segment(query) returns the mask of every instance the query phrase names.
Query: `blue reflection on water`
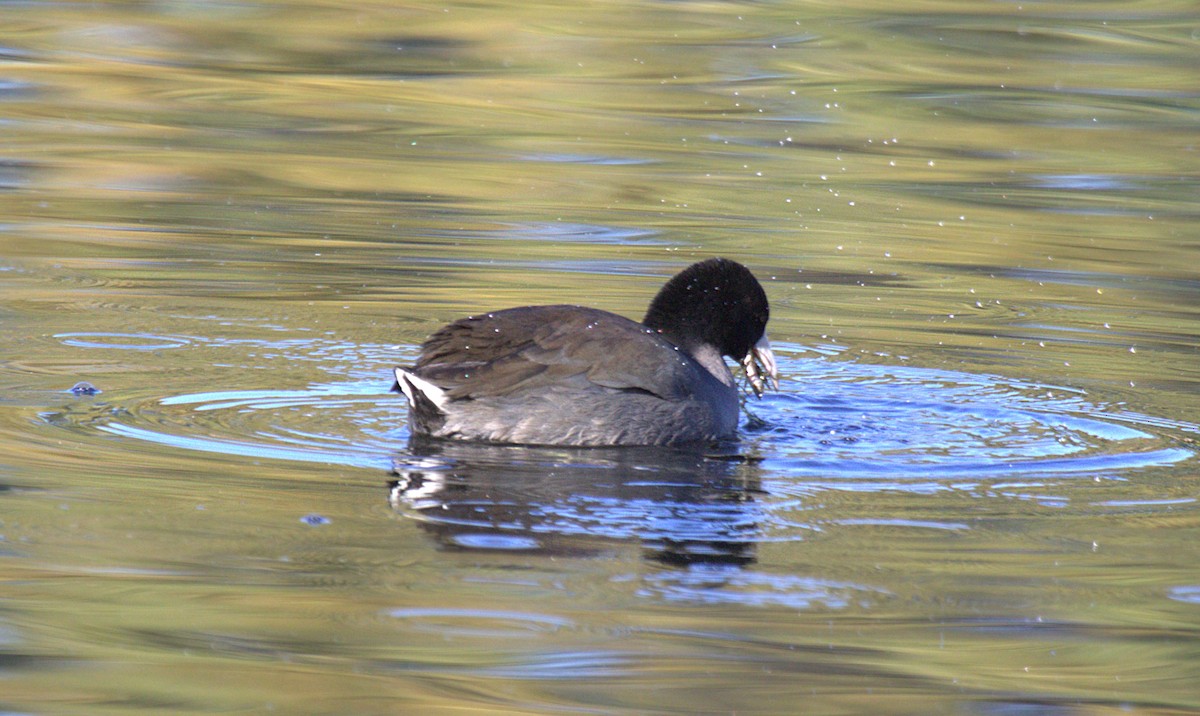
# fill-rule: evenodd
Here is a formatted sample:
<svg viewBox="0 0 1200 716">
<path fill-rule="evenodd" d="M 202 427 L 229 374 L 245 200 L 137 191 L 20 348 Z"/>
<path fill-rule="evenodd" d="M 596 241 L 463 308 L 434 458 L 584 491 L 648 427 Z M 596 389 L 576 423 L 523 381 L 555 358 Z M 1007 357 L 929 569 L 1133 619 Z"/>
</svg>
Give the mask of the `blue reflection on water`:
<svg viewBox="0 0 1200 716">
<path fill-rule="evenodd" d="M 418 524 L 429 539 L 447 549 L 590 557 L 633 546 L 648 560 L 676 568 L 640 582 L 640 592 L 667 600 L 840 608 L 885 597 L 868 585 L 822 581 L 750 569 L 764 544 L 806 540 L 837 523 L 964 533 L 973 527 L 958 516 L 813 523 L 807 506 L 825 491 L 933 494 L 963 490 L 1061 507 L 1069 503 L 1046 488 L 1058 480 L 1125 479 L 1141 469 L 1193 460 L 1195 452 L 1183 435 L 1200 431 L 1195 425 L 1146 416 L 1106 405 L 1077 390 L 944 370 L 861 364 L 783 346 L 777 356 L 785 379 L 780 391 L 752 404 L 739 442 L 693 450 L 636 449 L 590 450 L 412 443 L 404 426 L 406 403 L 388 390 L 390 367 L 404 358 L 394 347 L 293 339 L 206 344 L 223 349 L 247 348 L 285 360 L 309 360 L 336 379 L 299 388 L 209 391 L 157 396 L 123 404 L 115 391 L 100 396 L 120 409 L 80 402 L 78 412 L 49 416 L 54 423 L 177 448 L 239 456 L 359 467 L 394 473 L 387 498 L 395 511 Z M 128 345 L 168 344 L 145 336 L 139 344 L 124 336 Z"/>
<path fill-rule="evenodd" d="M 1193 450 L 1170 438 L 1171 434 L 1200 432 L 1196 426 L 1098 405 L 1079 391 L 988 376 L 900 366 L 878 366 L 780 353 L 784 381 L 780 391 L 747 406 L 755 417 L 744 424 L 741 450 L 753 452 L 769 472 L 822 481 L 838 480 L 927 481 L 953 476 L 1056 475 L 1108 473 L 1173 463 L 1193 457 Z M 342 373 L 349 364 L 363 380 L 319 383 L 288 390 L 225 390 L 162 396 L 151 404 L 127 405 L 96 427 L 107 432 L 177 447 L 238 455 L 362 466 L 381 466 L 407 442 L 404 401 L 386 390 L 389 367 L 402 360 L 388 347 L 291 340 L 259 343 L 292 360 L 291 353 L 329 365 L 330 373 Z M 120 346 L 184 346 L 192 339 L 139 336 L 144 343 L 131 343 L 133 334 L 122 334 Z"/>
<path fill-rule="evenodd" d="M 119 350 L 150 351 L 179 348 L 189 345 L 193 340 L 184 336 L 160 335 L 145 333 L 84 332 L 58 333 L 54 337 L 62 340 L 64 345 L 82 348 L 98 348 Z"/>
</svg>

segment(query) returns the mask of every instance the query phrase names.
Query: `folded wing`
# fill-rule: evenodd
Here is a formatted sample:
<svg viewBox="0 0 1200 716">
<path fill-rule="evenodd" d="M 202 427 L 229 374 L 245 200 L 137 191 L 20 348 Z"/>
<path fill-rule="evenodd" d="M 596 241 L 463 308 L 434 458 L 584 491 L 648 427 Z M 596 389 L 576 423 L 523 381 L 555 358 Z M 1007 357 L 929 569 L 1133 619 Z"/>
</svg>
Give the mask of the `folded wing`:
<svg viewBox="0 0 1200 716">
<path fill-rule="evenodd" d="M 655 332 L 638 323 L 609 312 L 575 306 L 529 306 L 460 319 L 437 332 L 424 344 L 414 372 L 444 390 L 449 399 L 469 399 L 505 395 L 545 387 L 560 390 L 567 386 L 582 390 L 601 388 L 649 393 L 671 401 L 687 395 L 697 370 L 703 370 Z"/>
</svg>

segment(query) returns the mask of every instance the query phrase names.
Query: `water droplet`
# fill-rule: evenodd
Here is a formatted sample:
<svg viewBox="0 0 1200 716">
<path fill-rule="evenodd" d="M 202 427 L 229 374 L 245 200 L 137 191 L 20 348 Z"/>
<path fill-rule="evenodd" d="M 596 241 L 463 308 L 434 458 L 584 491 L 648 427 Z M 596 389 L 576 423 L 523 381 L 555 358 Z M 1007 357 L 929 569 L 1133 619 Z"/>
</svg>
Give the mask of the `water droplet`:
<svg viewBox="0 0 1200 716">
<path fill-rule="evenodd" d="M 101 391 L 89 382 L 85 381 L 80 381 L 70 388 L 70 392 L 78 396 L 99 394 Z"/>
</svg>

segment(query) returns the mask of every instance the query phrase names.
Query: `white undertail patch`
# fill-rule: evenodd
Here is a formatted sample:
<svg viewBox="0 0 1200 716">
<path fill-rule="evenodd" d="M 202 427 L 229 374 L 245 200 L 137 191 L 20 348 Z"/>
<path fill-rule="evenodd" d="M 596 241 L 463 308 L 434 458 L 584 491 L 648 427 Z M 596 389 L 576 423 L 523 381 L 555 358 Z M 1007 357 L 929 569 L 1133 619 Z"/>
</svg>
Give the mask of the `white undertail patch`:
<svg viewBox="0 0 1200 716">
<path fill-rule="evenodd" d="M 394 369 L 396 381 L 404 394 L 410 406 L 416 407 L 416 393 L 420 393 L 423 397 L 435 405 L 439 410 L 443 410 L 448 400 L 443 389 L 409 372 L 398 367 Z"/>
</svg>

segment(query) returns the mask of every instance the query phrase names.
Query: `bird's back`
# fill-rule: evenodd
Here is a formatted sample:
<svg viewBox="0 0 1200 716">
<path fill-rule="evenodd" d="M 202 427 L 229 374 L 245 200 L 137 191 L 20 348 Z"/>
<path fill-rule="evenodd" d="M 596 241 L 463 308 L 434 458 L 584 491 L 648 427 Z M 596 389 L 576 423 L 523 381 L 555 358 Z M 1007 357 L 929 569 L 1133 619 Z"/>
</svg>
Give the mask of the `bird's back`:
<svg viewBox="0 0 1200 716">
<path fill-rule="evenodd" d="M 609 312 L 573 305 L 520 307 L 461 319 L 437 331 L 424 345 L 412 373 L 444 391 L 444 401 L 437 416 L 411 406 L 414 431 L 439 437 L 509 443 L 575 445 L 672 444 L 710 440 L 730 436 L 736 429 L 738 406 L 736 389 L 710 373 L 688 355 L 645 326 Z"/>
</svg>

